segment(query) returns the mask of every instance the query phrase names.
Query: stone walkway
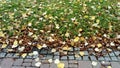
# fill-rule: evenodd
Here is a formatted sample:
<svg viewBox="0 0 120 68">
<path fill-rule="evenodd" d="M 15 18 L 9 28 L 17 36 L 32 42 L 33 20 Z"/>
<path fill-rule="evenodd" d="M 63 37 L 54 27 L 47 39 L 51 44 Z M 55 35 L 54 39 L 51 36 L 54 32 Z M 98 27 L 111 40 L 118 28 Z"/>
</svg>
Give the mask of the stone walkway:
<svg viewBox="0 0 120 68">
<path fill-rule="evenodd" d="M 46 60 L 40 60 L 41 64 L 42 63 L 40 67 L 36 67 L 35 65 L 36 61 L 33 59 L 22 59 L 8 58 L 1 58 L 0 61 L 0 68 L 57 68 L 57 65 L 54 63 L 50 63 Z M 120 62 L 104 62 L 106 61 L 102 62 L 104 61 L 99 62 L 101 61 L 94 61 L 98 63 L 96 64 L 98 65 L 94 66 L 92 64 L 93 61 L 83 61 L 71 60 L 67 60 L 65 61 L 60 61 L 63 62 L 65 64 L 65 68 L 112 68 L 110 67 L 115 68 L 120 68 Z"/>
</svg>

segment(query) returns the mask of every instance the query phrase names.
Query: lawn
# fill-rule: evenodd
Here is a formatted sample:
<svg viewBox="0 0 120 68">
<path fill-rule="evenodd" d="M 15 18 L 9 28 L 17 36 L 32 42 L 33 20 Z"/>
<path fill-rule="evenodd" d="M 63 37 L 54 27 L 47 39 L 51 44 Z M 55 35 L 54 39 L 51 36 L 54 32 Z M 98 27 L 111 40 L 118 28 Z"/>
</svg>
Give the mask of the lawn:
<svg viewBox="0 0 120 68">
<path fill-rule="evenodd" d="M 50 48 L 52 52 L 61 51 L 68 51 L 73 47 L 79 47 L 81 52 L 82 51 L 90 49 L 91 49 L 98 55 L 99 53 L 102 54 L 102 50 L 104 50 L 108 52 L 110 52 L 113 50 L 120 50 L 120 3 L 115 0 L 0 0 L 0 50 L 8 48 L 7 49 L 8 52 L 32 52 L 32 49 L 35 48 L 41 49 L 46 47 Z"/>
</svg>

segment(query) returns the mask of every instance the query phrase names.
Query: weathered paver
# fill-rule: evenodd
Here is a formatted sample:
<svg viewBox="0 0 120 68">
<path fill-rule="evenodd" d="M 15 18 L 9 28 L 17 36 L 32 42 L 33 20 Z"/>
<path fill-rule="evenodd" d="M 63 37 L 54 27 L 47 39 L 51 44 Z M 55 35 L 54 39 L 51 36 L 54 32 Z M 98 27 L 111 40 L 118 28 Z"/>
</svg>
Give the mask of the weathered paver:
<svg viewBox="0 0 120 68">
<path fill-rule="evenodd" d="M 92 68 L 91 62 L 89 61 L 78 61 L 78 66 L 79 64 L 78 68 Z"/>
<path fill-rule="evenodd" d="M 49 68 L 50 66 L 50 64 L 41 64 L 41 67 L 39 68 Z"/>
<path fill-rule="evenodd" d="M 55 63 L 51 63 L 50 66 L 50 68 L 57 68 L 57 65 Z"/>
<path fill-rule="evenodd" d="M 1 63 L 0 67 L 3 68 L 12 68 L 12 63 L 13 65 L 14 60 L 10 58 L 4 58 L 1 62 Z"/>
<path fill-rule="evenodd" d="M 32 64 L 30 63 L 23 63 L 22 66 L 32 66 Z"/>
<path fill-rule="evenodd" d="M 20 65 L 18 66 L 22 65 L 23 61 L 23 59 L 16 59 L 14 63 L 12 64 L 15 66 L 17 66 Z"/>
<path fill-rule="evenodd" d="M 26 68 L 23 66 L 12 66 L 12 68 Z"/>
<path fill-rule="evenodd" d="M 111 64 L 112 68 L 120 68 L 120 63 L 116 62 L 111 62 Z"/>
</svg>

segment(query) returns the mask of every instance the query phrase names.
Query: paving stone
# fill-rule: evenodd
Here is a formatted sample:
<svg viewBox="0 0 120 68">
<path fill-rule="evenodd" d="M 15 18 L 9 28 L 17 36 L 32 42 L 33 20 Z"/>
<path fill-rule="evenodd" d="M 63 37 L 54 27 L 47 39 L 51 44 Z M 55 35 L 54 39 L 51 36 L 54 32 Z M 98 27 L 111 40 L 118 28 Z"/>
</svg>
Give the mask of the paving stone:
<svg viewBox="0 0 120 68">
<path fill-rule="evenodd" d="M 101 68 L 101 63 L 96 61 L 97 63 L 97 65 L 95 66 L 92 67 L 94 68 Z"/>
<path fill-rule="evenodd" d="M 105 59 L 103 57 L 99 57 L 98 60 L 103 61 Z"/>
<path fill-rule="evenodd" d="M 5 57 L 6 53 L 0 53 L 0 57 Z"/>
<path fill-rule="evenodd" d="M 61 60 L 67 60 L 67 56 L 63 56 L 62 55 Z"/>
<path fill-rule="evenodd" d="M 49 63 L 48 60 L 42 60 L 40 61 L 44 64 L 48 64 Z"/>
<path fill-rule="evenodd" d="M 40 68 L 49 68 L 51 66 L 48 64 L 41 64 Z"/>
<path fill-rule="evenodd" d="M 55 63 L 51 63 L 50 66 L 50 68 L 57 68 L 57 65 Z"/>
<path fill-rule="evenodd" d="M 32 62 L 32 66 L 35 66 L 36 61 L 34 59 Z"/>
<path fill-rule="evenodd" d="M 22 66 L 32 66 L 32 64 L 30 63 L 23 63 Z"/>
<path fill-rule="evenodd" d="M 15 54 L 14 53 L 13 58 L 19 58 L 20 56 Z"/>
<path fill-rule="evenodd" d="M 5 57 L 12 57 L 13 55 L 13 53 L 8 53 L 8 55 L 7 53 Z"/>
<path fill-rule="evenodd" d="M 89 61 L 78 61 L 78 65 L 80 66 L 77 67 L 82 68 L 92 68 L 91 62 Z"/>
<path fill-rule="evenodd" d="M 68 61 L 62 61 L 60 62 L 64 63 L 66 68 L 68 68 Z"/>
<path fill-rule="evenodd" d="M 106 61 L 110 61 L 111 60 L 110 57 L 104 57 Z"/>
<path fill-rule="evenodd" d="M 84 51 L 85 55 L 89 56 L 88 55 L 88 51 Z"/>
<path fill-rule="evenodd" d="M 116 55 L 112 52 L 113 53 L 109 53 L 109 54 L 111 57 Z"/>
<path fill-rule="evenodd" d="M 93 60 L 97 60 L 95 56 L 90 56 L 90 58 L 93 62 Z"/>
<path fill-rule="evenodd" d="M 2 67 L 0 68 L 11 68 L 14 61 L 13 59 L 8 58 L 4 58 L 2 61 L 0 66 Z"/>
<path fill-rule="evenodd" d="M 78 64 L 69 64 L 68 68 L 78 68 Z"/>
<path fill-rule="evenodd" d="M 23 61 L 23 59 L 16 59 L 13 65 L 17 66 L 20 65 L 18 66 L 22 65 Z"/>
<path fill-rule="evenodd" d="M 82 60 L 82 58 L 80 57 L 76 57 L 76 60 Z"/>
<path fill-rule="evenodd" d="M 34 57 L 32 56 L 27 55 L 26 58 L 32 59 Z"/>
<path fill-rule="evenodd" d="M 112 57 L 110 58 L 114 61 L 118 61 L 117 57 Z"/>
<path fill-rule="evenodd" d="M 78 63 L 78 61 L 76 60 L 69 60 L 68 63 L 71 64 Z"/>
<path fill-rule="evenodd" d="M 73 56 L 68 56 L 69 60 L 72 60 L 76 58 Z"/>
<path fill-rule="evenodd" d="M 111 64 L 112 68 L 120 68 L 120 63 L 116 62 L 111 62 Z"/>
<path fill-rule="evenodd" d="M 59 56 L 54 56 L 54 59 L 59 59 Z"/>
<path fill-rule="evenodd" d="M 30 59 L 24 59 L 24 62 L 32 62 L 34 60 Z"/>
<path fill-rule="evenodd" d="M 26 68 L 23 66 L 14 66 L 11 68 Z"/>
<path fill-rule="evenodd" d="M 61 54 L 58 52 L 56 52 L 53 54 L 59 56 Z"/>
<path fill-rule="evenodd" d="M 116 56 L 119 56 L 120 54 L 120 52 L 118 51 L 116 51 L 114 52 Z"/>
<path fill-rule="evenodd" d="M 87 56 L 83 56 L 83 60 L 89 60 L 89 57 Z"/>
<path fill-rule="evenodd" d="M 36 67 L 25 67 L 28 68 L 38 68 Z"/>
</svg>

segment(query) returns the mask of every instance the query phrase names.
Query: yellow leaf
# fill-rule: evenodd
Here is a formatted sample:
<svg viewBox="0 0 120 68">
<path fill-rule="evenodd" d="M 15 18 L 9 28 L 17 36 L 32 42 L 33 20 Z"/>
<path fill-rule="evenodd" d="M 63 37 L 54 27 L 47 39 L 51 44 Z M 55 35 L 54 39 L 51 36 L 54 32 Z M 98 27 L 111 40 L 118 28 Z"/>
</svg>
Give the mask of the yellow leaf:
<svg viewBox="0 0 120 68">
<path fill-rule="evenodd" d="M 97 45 L 98 48 L 102 47 L 102 44 L 100 43 L 98 44 Z"/>
<path fill-rule="evenodd" d="M 27 53 L 24 53 L 21 55 L 24 59 L 27 55 Z"/>
<path fill-rule="evenodd" d="M 40 49 L 43 47 L 39 44 L 37 44 L 37 48 Z"/>
<path fill-rule="evenodd" d="M 84 56 L 84 52 L 82 51 L 81 51 L 78 53 L 82 56 Z"/>
<path fill-rule="evenodd" d="M 58 63 L 57 66 L 57 68 L 64 68 L 65 64 L 63 63 Z"/>
<path fill-rule="evenodd" d="M 4 37 L 5 36 L 3 32 L 1 30 L 0 32 L 0 37 Z"/>
<path fill-rule="evenodd" d="M 6 48 L 7 46 L 7 44 L 3 44 L 1 48 Z"/>
<path fill-rule="evenodd" d="M 18 41 L 16 39 L 13 44 L 12 48 L 14 48 L 18 46 Z"/>
<path fill-rule="evenodd" d="M 80 37 L 81 42 L 82 41 L 85 41 L 85 38 L 84 37 Z"/>
<path fill-rule="evenodd" d="M 78 42 L 79 41 L 79 37 L 75 37 L 74 42 Z"/>
<path fill-rule="evenodd" d="M 83 31 L 81 27 L 79 30 L 79 32 Z"/>
<path fill-rule="evenodd" d="M 111 66 L 107 66 L 107 68 L 113 68 Z"/>
<path fill-rule="evenodd" d="M 71 45 L 72 46 L 74 46 L 74 42 L 72 40 Z"/>
<path fill-rule="evenodd" d="M 97 39 L 96 36 L 92 36 L 92 39 L 95 40 Z"/>
<path fill-rule="evenodd" d="M 63 47 L 63 50 L 70 50 L 71 48 L 67 46 Z"/>
</svg>

